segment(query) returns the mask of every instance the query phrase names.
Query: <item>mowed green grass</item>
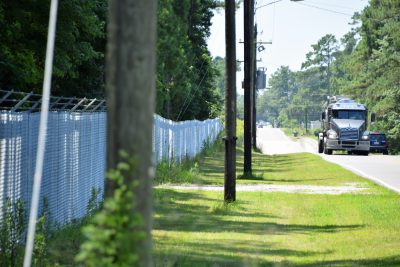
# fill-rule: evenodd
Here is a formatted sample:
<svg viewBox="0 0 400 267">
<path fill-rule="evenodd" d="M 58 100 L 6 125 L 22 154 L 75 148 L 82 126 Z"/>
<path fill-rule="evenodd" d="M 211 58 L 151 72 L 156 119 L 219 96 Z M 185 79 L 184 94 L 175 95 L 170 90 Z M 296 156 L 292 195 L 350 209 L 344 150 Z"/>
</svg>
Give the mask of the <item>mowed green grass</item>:
<svg viewBox="0 0 400 267">
<path fill-rule="evenodd" d="M 254 152 L 253 161 L 254 179 L 237 179 L 238 184 L 255 183 L 298 185 L 343 185 L 347 183 L 356 183 L 369 188 L 368 193 L 335 195 L 252 192 L 237 192 L 237 203 L 228 205 L 223 205 L 223 192 L 154 189 L 155 212 L 153 236 L 154 260 L 156 266 L 400 266 L 400 196 L 333 164 L 323 161 L 320 157 L 306 153 L 274 156 L 266 156 Z M 218 153 L 199 162 L 199 180 L 195 183 L 214 184 L 223 184 L 223 153 Z M 244 161 L 238 152 L 238 174 L 242 174 L 240 163 Z"/>
<path fill-rule="evenodd" d="M 243 151 L 240 147 L 237 151 L 237 184 L 255 184 L 259 183 L 266 184 L 272 184 L 313 185 L 324 185 L 328 186 L 343 185 L 346 183 L 357 183 L 361 185 L 380 190 L 375 184 L 335 164 L 322 160 L 320 156 L 309 153 L 301 153 L 271 156 L 253 152 L 252 157 L 252 161 L 253 179 L 241 179 L 240 177 L 243 173 Z M 205 157 L 201 160 L 199 168 L 200 172 L 198 179 L 195 183 L 206 184 L 215 184 L 224 185 L 224 152 L 219 151 L 212 156 Z"/>
</svg>

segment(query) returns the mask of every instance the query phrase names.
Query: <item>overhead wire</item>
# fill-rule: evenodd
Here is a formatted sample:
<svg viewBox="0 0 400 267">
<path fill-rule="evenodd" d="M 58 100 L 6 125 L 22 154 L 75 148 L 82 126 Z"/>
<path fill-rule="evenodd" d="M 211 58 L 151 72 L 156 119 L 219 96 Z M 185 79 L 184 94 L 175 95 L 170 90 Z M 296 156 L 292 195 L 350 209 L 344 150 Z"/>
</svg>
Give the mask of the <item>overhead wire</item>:
<svg viewBox="0 0 400 267">
<path fill-rule="evenodd" d="M 179 121 L 181 113 L 182 113 L 183 109 L 187 102 L 191 94 L 191 91 L 189 91 L 189 92 L 186 96 L 184 102 L 181 107 L 177 117 L 176 120 L 177 121 Z M 198 74 L 201 74 L 201 72 L 203 68 L 204 62 L 205 64 L 206 59 L 203 59 L 203 61 L 199 71 L 198 70 Z"/>
<path fill-rule="evenodd" d="M 358 8 L 353 7 L 338 5 L 333 4 L 329 3 L 314 2 L 312 1 L 307 0 L 307 3 L 309 3 L 317 5 L 322 5 L 334 7 L 340 8 L 342 9 L 355 10 Z"/>
<path fill-rule="evenodd" d="M 197 85 L 197 86 L 193 92 L 193 94 L 190 93 L 190 99 L 186 106 L 186 107 L 183 111 L 183 112 L 184 113 L 180 112 L 177 118 L 177 121 L 179 121 L 180 117 L 181 114 L 184 114 L 189 106 L 190 105 L 195 93 L 197 92 L 201 85 L 205 77 L 208 75 L 209 70 L 208 68 L 206 72 L 203 76 L 201 80 Z M 185 105 L 181 106 L 184 107 L 184 106 Z"/>
<path fill-rule="evenodd" d="M 271 5 L 282 1 L 284 0 L 277 0 L 266 4 L 265 4 L 258 6 L 255 7 L 255 12 L 258 8 L 259 9 L 263 7 Z"/>
<path fill-rule="evenodd" d="M 272 32 L 272 38 L 271 42 L 275 41 L 274 40 L 276 24 L 275 22 L 276 16 L 276 9 L 275 7 L 277 6 L 273 5 L 273 20 L 272 25 L 273 23 L 272 27 L 273 25 Z"/>
<path fill-rule="evenodd" d="M 313 5 L 297 2 L 294 2 L 297 4 L 313 8 L 329 12 L 342 15 L 348 16 L 352 17 L 354 15 L 350 14 L 341 12 L 330 9 L 325 8 Z"/>
</svg>

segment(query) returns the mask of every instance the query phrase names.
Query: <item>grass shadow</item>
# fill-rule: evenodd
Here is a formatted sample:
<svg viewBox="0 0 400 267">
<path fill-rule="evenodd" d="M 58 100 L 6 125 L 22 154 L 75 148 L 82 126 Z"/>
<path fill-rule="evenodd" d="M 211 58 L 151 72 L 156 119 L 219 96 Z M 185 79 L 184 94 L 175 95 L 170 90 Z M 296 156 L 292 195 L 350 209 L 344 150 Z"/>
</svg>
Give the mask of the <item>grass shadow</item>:
<svg viewBox="0 0 400 267">
<path fill-rule="evenodd" d="M 212 203 L 222 203 L 218 197 L 209 197 L 210 194 L 197 192 L 177 191 L 169 189 L 156 189 L 156 216 L 153 229 L 165 233 L 179 233 L 179 236 L 157 239 L 155 246 L 162 249 L 156 249 L 155 255 L 156 265 L 161 266 L 276 266 L 277 262 L 266 260 L 265 257 L 275 257 L 288 259 L 313 257 L 322 258 L 317 255 L 331 254 L 330 250 L 299 250 L 287 247 L 283 247 L 267 240 L 274 236 L 291 236 L 295 235 L 314 236 L 321 234 L 331 234 L 356 231 L 365 228 L 364 224 L 300 224 L 282 223 L 282 218 L 261 211 L 257 213 L 246 208 L 241 201 L 227 206 L 221 204 L 214 207 Z M 237 237 L 237 235 L 247 235 L 265 236 L 265 241 L 255 240 L 244 240 Z M 211 239 L 202 239 L 201 237 L 216 234 L 227 234 L 215 236 Z M 285 261 L 284 266 L 297 266 L 295 262 Z M 185 237 L 184 246 L 180 240 L 181 236 Z M 313 267 L 322 265 L 309 265 Z M 199 238 L 188 238 L 190 236 Z"/>
<path fill-rule="evenodd" d="M 358 259 L 338 260 L 334 260 L 320 261 L 308 264 L 303 264 L 297 266 L 306 267 L 332 266 L 335 267 L 335 266 L 339 267 L 362 266 L 383 266 L 387 267 L 392 266 L 400 266 L 400 253 L 399 255 L 387 257 L 374 258 L 370 259 Z"/>
<path fill-rule="evenodd" d="M 157 257 L 163 265 L 176 266 L 277 266 L 277 263 L 263 259 L 257 259 L 250 257 L 243 257 L 242 254 L 250 254 L 256 251 L 265 256 L 286 257 L 306 257 L 318 254 L 326 255 L 332 252 L 330 251 L 308 251 L 289 249 L 275 249 L 273 248 L 275 244 L 268 242 L 252 242 L 250 247 L 248 242 L 237 242 L 233 243 L 232 240 L 226 239 L 219 239 L 218 242 L 212 244 L 205 242 L 194 242 L 188 245 L 196 248 L 189 254 L 187 254 L 183 251 L 174 251 L 162 252 L 157 255 Z M 168 241 L 161 245 L 169 246 Z"/>
<path fill-rule="evenodd" d="M 261 234 L 266 233 L 278 235 L 294 233 L 301 234 L 324 233 L 331 233 L 355 230 L 365 226 L 358 224 L 342 225 L 317 225 L 295 224 L 287 224 L 275 222 L 270 219 L 276 220 L 276 217 L 269 214 L 250 212 L 241 205 L 236 203 L 233 208 L 227 209 L 207 205 L 207 201 L 211 200 L 215 204 L 215 199 L 206 198 L 198 193 L 160 189 L 156 189 L 164 192 L 156 194 L 156 209 L 159 219 L 155 222 L 154 229 L 173 230 L 178 230 L 182 232 L 190 231 L 209 232 L 228 232 L 233 231 L 243 233 Z M 252 222 L 248 220 L 240 220 L 235 217 L 249 218 L 258 217 L 257 222 Z M 195 204 L 189 201 L 196 199 Z"/>
</svg>

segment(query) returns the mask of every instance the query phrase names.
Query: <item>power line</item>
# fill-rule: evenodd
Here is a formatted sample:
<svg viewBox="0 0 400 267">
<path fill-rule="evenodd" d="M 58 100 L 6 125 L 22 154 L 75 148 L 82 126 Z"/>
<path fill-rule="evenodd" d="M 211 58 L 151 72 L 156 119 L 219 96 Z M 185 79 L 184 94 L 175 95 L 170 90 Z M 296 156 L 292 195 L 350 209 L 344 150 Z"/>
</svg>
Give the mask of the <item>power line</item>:
<svg viewBox="0 0 400 267">
<path fill-rule="evenodd" d="M 263 7 L 271 5 L 282 1 L 284 0 L 278 0 L 265 4 L 258 6 L 255 7 L 255 10 L 259 9 Z"/>
<path fill-rule="evenodd" d="M 186 104 L 186 103 L 191 95 L 191 94 L 190 90 L 189 92 L 186 96 L 184 102 L 181 107 L 177 117 L 176 121 L 179 121 L 180 116 L 184 107 Z M 204 62 L 205 64 L 206 59 L 203 59 L 203 61 L 199 71 L 198 72 L 199 77 L 203 68 Z M 203 78 L 200 82 L 201 83 L 204 78 L 204 75 Z"/>
<path fill-rule="evenodd" d="M 334 7 L 345 9 L 351 10 L 355 10 L 358 8 L 353 7 L 338 5 L 326 3 L 320 3 L 314 2 L 307 0 L 307 4 L 308 3 L 319 5 L 322 5 Z"/>
<path fill-rule="evenodd" d="M 275 28 L 276 24 L 275 23 L 276 13 L 275 4 L 273 7 L 273 21 L 272 25 L 273 23 L 272 36 L 272 40 L 270 41 L 274 41 L 275 30 L 276 26 Z"/>
<path fill-rule="evenodd" d="M 337 11 L 329 9 L 316 6 L 302 3 L 298 2 L 296 2 L 297 4 L 309 7 L 314 8 L 325 11 L 337 14 L 348 16 L 352 17 L 352 15 L 350 14 Z"/>
<path fill-rule="evenodd" d="M 185 113 L 187 109 L 191 103 L 192 100 L 195 93 L 197 92 L 205 77 L 208 75 L 209 70 L 208 68 L 206 72 L 203 76 L 201 80 L 193 92 L 193 94 L 189 93 L 189 95 L 191 95 L 190 99 L 186 106 L 186 107 L 183 111 L 178 114 L 177 121 L 179 121 L 180 115 Z"/>
</svg>

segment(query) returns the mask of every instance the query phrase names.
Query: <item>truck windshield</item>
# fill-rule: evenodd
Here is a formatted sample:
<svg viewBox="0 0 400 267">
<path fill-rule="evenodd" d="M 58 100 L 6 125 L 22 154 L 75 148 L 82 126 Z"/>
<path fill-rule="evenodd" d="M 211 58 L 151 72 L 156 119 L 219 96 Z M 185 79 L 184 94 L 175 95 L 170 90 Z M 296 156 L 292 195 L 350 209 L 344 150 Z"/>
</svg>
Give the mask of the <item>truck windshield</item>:
<svg viewBox="0 0 400 267">
<path fill-rule="evenodd" d="M 365 113 L 364 111 L 356 110 L 333 110 L 333 118 L 340 119 L 349 119 L 360 120 L 364 120 L 365 118 Z"/>
</svg>

